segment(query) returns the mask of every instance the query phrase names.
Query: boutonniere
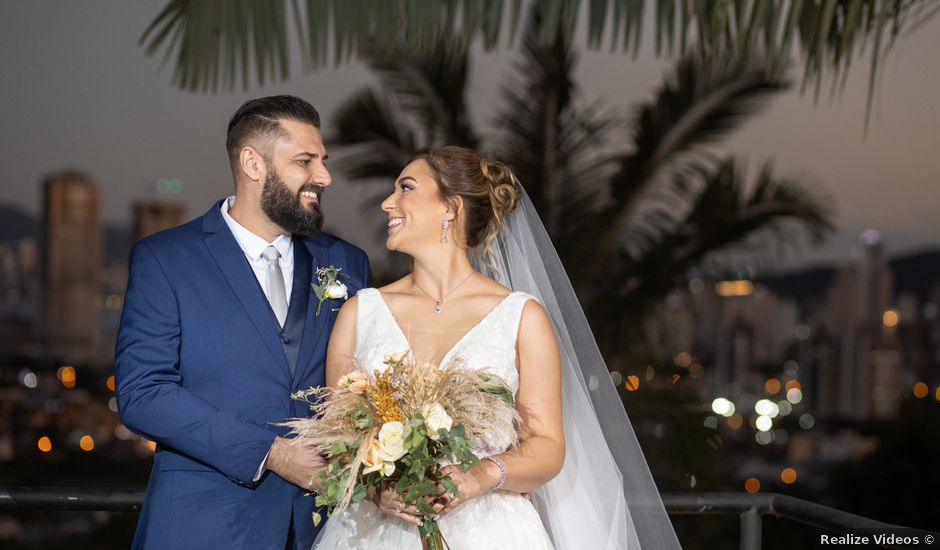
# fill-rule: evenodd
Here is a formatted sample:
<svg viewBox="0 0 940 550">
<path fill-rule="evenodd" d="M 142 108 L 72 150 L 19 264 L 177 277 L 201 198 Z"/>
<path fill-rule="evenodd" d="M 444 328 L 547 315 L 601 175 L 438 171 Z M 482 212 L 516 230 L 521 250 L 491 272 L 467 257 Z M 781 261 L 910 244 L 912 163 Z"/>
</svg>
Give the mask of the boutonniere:
<svg viewBox="0 0 940 550">
<path fill-rule="evenodd" d="M 348 299 L 348 294 L 347 287 L 341 282 L 338 279 L 341 274 L 341 268 L 331 266 L 324 268 L 318 268 L 316 272 L 317 282 L 311 284 L 312 288 L 318 299 L 318 304 L 315 315 L 319 316 L 322 303 L 328 299 L 340 299 L 344 300 Z"/>
</svg>

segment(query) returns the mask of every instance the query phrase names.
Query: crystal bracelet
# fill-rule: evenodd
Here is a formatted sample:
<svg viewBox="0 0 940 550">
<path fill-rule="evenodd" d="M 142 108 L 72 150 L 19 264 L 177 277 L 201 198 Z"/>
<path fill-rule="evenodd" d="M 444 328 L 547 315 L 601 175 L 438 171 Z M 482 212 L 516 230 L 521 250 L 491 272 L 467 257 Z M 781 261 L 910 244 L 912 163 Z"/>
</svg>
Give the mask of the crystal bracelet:
<svg viewBox="0 0 940 550">
<path fill-rule="evenodd" d="M 500 460 L 494 457 L 484 457 L 483 461 L 484 460 L 490 461 L 498 467 L 501 473 L 499 481 L 491 490 L 494 491 L 500 489 L 505 483 L 507 479 L 507 470 L 505 464 Z"/>
</svg>

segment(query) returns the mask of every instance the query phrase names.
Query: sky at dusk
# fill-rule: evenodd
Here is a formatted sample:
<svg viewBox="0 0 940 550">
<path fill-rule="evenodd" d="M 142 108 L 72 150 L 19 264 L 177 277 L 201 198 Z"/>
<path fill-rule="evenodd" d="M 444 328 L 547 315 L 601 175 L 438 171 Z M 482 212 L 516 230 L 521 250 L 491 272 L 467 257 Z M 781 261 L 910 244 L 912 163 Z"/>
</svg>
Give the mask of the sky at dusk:
<svg viewBox="0 0 940 550">
<path fill-rule="evenodd" d="M 191 218 L 203 214 L 214 201 L 233 190 L 223 145 L 227 120 L 245 99 L 286 92 L 308 98 L 321 112 L 325 133 L 328 137 L 333 113 L 344 99 L 374 79 L 363 65 L 354 63 L 305 75 L 297 66 L 288 81 L 213 95 L 182 93 L 171 84 L 172 66 L 146 56 L 136 41 L 167 0 L 62 2 L 17 0 L 0 5 L 0 61 L 3 67 L 0 113 L 4 128 L 0 150 L 0 202 L 37 214 L 40 203 L 40 181 L 48 172 L 78 167 L 100 184 L 105 222 L 129 222 L 131 201 L 151 195 L 147 184 L 157 178 L 176 177 L 186 182 L 182 196 Z M 860 232 L 868 227 L 881 230 L 890 254 L 940 247 L 940 77 L 940 17 L 935 18 L 913 35 L 905 36 L 883 62 L 869 134 L 863 132 L 869 58 L 856 59 L 845 94 L 832 100 L 826 92 L 818 103 L 794 86 L 722 144 L 721 150 L 747 159 L 751 169 L 771 158 L 778 173 L 807 177 L 834 198 L 839 230 L 820 248 L 780 262 L 784 266 L 847 260 Z M 607 105 L 623 110 L 651 96 L 670 66 L 670 60 L 655 57 L 651 47 L 644 47 L 638 58 L 603 52 L 583 52 L 578 74 L 585 101 L 603 97 Z M 334 173 L 335 183 L 324 199 L 329 229 L 366 248 L 377 264 L 384 250 L 373 234 L 376 221 L 360 211 L 362 189 Z M 516 53 L 506 48 L 485 53 L 476 48 L 470 90 L 472 116 L 484 130 L 492 130 L 500 91 Z M 653 26 L 647 25 L 647 43 Z"/>
</svg>

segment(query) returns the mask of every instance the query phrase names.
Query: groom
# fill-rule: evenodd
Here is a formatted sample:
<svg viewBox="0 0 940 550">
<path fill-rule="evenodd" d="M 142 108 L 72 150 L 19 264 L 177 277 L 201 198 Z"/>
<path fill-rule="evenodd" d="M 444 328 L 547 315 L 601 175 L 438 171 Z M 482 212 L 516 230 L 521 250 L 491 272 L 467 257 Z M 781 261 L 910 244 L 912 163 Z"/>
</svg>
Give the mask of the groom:
<svg viewBox="0 0 940 550">
<path fill-rule="evenodd" d="M 129 280 L 116 351 L 117 398 L 122 421 L 129 429 L 157 443 L 153 468 L 133 547 L 151 549 L 310 549 L 317 532 L 312 519 L 314 498 L 304 493 L 317 487 L 316 474 L 325 464 L 312 450 L 288 443 L 286 430 L 277 424 L 289 418 L 310 415 L 306 405 L 290 398 L 292 392 L 324 384 L 325 354 L 330 332 L 343 298 L 320 300 L 310 285 L 324 283 L 317 268 L 339 267 L 339 281 L 351 296 L 368 282 L 368 260 L 363 250 L 322 232 L 321 193 L 331 185 L 317 111 L 304 100 L 290 96 L 275 96 L 246 102 L 229 122 L 226 145 L 235 183 L 235 195 L 217 202 L 200 218 L 137 242 L 131 253 Z"/>
</svg>

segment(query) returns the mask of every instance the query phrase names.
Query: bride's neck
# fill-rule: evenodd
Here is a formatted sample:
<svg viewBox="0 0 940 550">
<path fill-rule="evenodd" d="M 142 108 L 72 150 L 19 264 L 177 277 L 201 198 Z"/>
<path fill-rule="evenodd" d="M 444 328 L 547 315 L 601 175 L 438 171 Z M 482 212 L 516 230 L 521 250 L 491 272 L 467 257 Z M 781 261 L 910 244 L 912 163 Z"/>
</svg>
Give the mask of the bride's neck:
<svg viewBox="0 0 940 550">
<path fill-rule="evenodd" d="M 413 272 L 414 281 L 422 289 L 436 298 L 446 296 L 467 279 L 474 270 L 465 252 L 459 251 L 452 254 L 443 254 L 433 258 L 415 258 Z"/>
</svg>

